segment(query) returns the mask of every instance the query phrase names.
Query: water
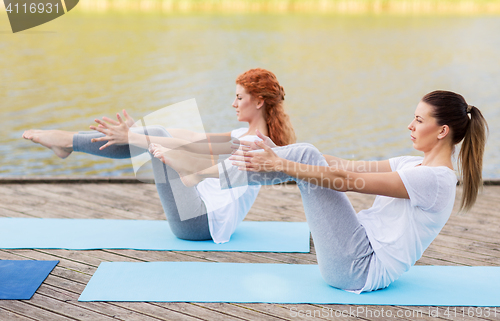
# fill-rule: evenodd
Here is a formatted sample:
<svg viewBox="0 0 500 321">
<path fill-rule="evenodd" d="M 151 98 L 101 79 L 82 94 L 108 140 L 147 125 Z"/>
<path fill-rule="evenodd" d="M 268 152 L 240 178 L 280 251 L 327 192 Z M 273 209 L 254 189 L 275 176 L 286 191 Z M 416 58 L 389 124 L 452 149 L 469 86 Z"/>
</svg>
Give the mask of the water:
<svg viewBox="0 0 500 321">
<path fill-rule="evenodd" d="M 136 119 L 173 103 L 196 97 L 205 128 L 209 132 L 226 132 L 240 126 L 231 105 L 234 95 L 234 80 L 241 72 L 254 67 L 266 68 L 276 73 L 286 92 L 286 108 L 291 117 L 299 140 L 312 143 L 325 153 L 352 159 L 382 159 L 402 155 L 420 155 L 412 146 L 407 128 L 419 99 L 428 92 L 439 88 L 462 93 L 469 103 L 480 108 L 490 124 L 490 135 L 485 155 L 484 178 L 500 178 L 500 130 L 500 36 L 500 17 L 490 16 L 459 17 L 447 16 L 396 16 L 276 15 L 196 15 L 112 14 L 83 13 L 77 11 L 27 32 L 10 34 L 6 15 L 1 15 L 0 51 L 0 129 L 1 176 L 74 175 L 129 176 L 134 174 L 128 160 L 111 160 L 75 153 L 65 160 L 58 159 L 52 152 L 20 138 L 24 130 L 30 128 L 76 130 L 87 130 L 95 117 L 110 116 L 125 107 Z"/>
</svg>

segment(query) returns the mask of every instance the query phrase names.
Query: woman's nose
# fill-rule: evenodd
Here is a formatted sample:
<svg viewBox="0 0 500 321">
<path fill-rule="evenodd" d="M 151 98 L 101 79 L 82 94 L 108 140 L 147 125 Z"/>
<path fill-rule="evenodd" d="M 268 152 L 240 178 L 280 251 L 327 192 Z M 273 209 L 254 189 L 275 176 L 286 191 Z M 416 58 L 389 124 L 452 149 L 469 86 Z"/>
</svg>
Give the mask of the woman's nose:
<svg viewBox="0 0 500 321">
<path fill-rule="evenodd" d="M 237 108 L 237 99 L 235 99 L 232 104 L 232 107 Z"/>
</svg>

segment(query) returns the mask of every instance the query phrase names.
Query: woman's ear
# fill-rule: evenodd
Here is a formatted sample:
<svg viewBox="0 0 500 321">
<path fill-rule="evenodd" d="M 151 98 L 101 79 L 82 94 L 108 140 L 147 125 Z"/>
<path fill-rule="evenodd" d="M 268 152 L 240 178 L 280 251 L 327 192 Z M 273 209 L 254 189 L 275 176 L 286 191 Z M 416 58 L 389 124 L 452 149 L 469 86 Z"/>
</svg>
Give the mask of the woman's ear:
<svg viewBox="0 0 500 321">
<path fill-rule="evenodd" d="M 438 135 L 438 139 L 443 139 L 449 134 L 450 130 L 449 126 L 447 125 L 443 125 L 441 128 L 441 129 Z"/>
<path fill-rule="evenodd" d="M 257 101 L 257 109 L 261 109 L 264 105 L 264 101 L 262 96 L 259 96 L 258 100 Z"/>
</svg>

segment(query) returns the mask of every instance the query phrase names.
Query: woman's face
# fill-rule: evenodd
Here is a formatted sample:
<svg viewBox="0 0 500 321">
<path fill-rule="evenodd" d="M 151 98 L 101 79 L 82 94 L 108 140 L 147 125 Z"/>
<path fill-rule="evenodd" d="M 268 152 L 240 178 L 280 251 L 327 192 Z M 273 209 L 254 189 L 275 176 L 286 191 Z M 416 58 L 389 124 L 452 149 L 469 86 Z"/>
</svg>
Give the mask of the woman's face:
<svg viewBox="0 0 500 321">
<path fill-rule="evenodd" d="M 244 122 L 242 121 L 248 122 L 258 117 L 262 117 L 261 115 L 262 100 L 256 99 L 252 95 L 248 94 L 243 86 L 236 84 L 236 97 L 232 105 L 236 110 L 236 114 L 239 121 Z"/>
<path fill-rule="evenodd" d="M 440 140 L 444 138 L 443 133 L 443 126 L 438 126 L 436 119 L 432 115 L 433 106 L 421 101 L 416 107 L 414 119 L 408 126 L 408 128 L 411 132 L 411 139 L 413 143 L 413 147 L 417 150 L 425 152 L 432 150 Z"/>
</svg>

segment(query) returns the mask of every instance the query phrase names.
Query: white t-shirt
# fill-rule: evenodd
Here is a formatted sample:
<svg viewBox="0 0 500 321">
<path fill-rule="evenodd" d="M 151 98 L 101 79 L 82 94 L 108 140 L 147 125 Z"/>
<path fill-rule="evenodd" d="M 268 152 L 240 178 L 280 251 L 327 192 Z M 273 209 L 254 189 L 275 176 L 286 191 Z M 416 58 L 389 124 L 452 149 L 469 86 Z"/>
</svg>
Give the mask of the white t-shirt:
<svg viewBox="0 0 500 321">
<path fill-rule="evenodd" d="M 207 213 L 210 233 L 212 238 L 215 243 L 224 243 L 229 241 L 236 228 L 246 215 L 253 204 L 260 190 L 260 186 L 244 186 L 228 189 L 221 189 L 219 179 L 217 178 L 209 178 L 200 182 L 196 187 L 207 209 Z M 248 141 L 260 140 L 261 139 L 254 135 L 241 136 L 248 132 L 248 128 L 239 128 L 231 132 L 231 136 L 237 138 Z M 226 159 L 229 155 L 222 155 Z"/>
<path fill-rule="evenodd" d="M 457 179 L 455 172 L 449 168 L 444 166 L 435 167 L 417 166 L 422 163 L 423 157 L 405 156 L 389 159 L 392 171 L 397 171 L 409 195 L 409 199 L 405 199 L 382 196 L 377 196 L 372 207 L 361 211 L 356 215 L 365 229 L 375 254 L 370 264 L 367 281 L 364 287 L 358 292 L 375 290 L 386 287 L 410 268 L 422 255 L 425 250 L 439 233 L 449 218 L 454 204 Z"/>
</svg>

